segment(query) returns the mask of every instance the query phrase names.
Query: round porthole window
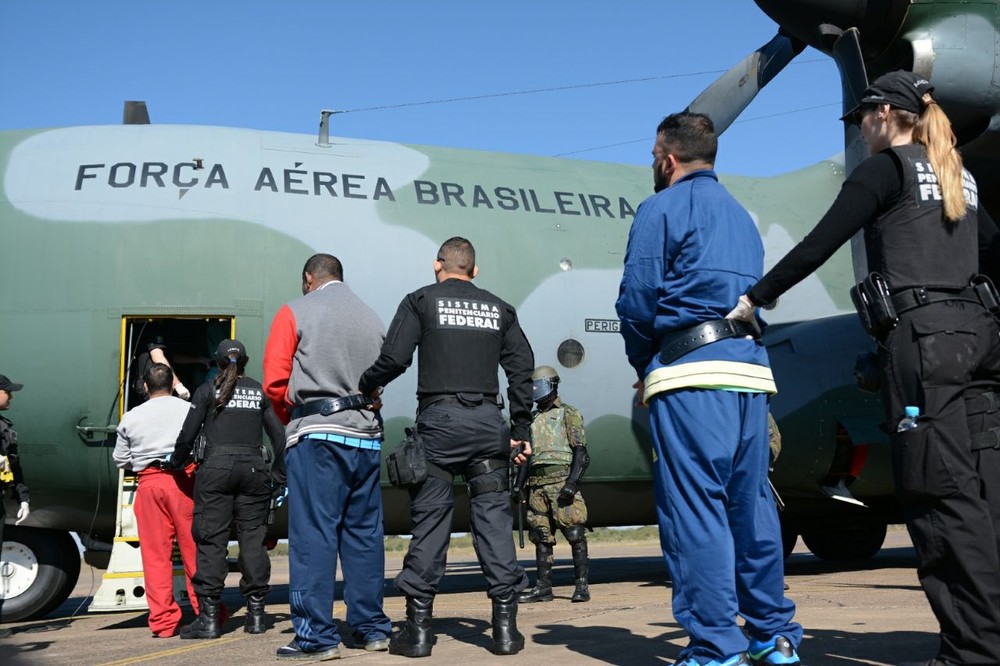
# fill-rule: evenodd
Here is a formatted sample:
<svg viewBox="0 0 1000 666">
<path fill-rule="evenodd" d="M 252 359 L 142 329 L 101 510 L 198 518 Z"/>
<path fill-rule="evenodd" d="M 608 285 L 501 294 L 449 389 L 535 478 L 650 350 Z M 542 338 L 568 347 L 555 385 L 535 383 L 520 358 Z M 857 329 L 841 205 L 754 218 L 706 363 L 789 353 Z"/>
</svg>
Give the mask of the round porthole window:
<svg viewBox="0 0 1000 666">
<path fill-rule="evenodd" d="M 575 367 L 581 363 L 584 357 L 585 352 L 582 344 L 574 339 L 567 339 L 560 343 L 557 350 L 557 358 L 560 364 L 567 368 L 571 368 Z"/>
</svg>

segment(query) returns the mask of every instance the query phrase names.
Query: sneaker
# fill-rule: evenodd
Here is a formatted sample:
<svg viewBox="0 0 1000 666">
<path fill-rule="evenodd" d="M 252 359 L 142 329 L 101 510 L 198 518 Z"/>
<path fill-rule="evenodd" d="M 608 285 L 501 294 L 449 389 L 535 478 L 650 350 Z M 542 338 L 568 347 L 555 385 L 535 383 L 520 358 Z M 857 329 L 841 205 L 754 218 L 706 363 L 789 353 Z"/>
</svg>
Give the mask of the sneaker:
<svg viewBox="0 0 1000 666">
<path fill-rule="evenodd" d="M 751 665 L 756 666 L 796 666 L 800 664 L 800 660 L 796 650 L 787 638 L 777 634 L 767 641 L 752 640 L 748 649 Z"/>
<path fill-rule="evenodd" d="M 334 646 L 330 648 L 312 651 L 307 651 L 303 649 L 295 637 L 289 644 L 280 648 L 276 652 L 276 658 L 280 660 L 323 661 L 339 659 L 341 656 L 338 646 Z"/>
<path fill-rule="evenodd" d="M 349 647 L 357 649 L 363 649 L 369 652 L 374 652 L 387 651 L 389 648 L 389 640 L 387 636 L 374 635 L 376 636 L 367 639 L 355 632 L 351 639 Z"/>
<path fill-rule="evenodd" d="M 681 661 L 676 662 L 675 666 L 750 666 L 751 663 L 746 653 L 739 653 L 721 661 L 717 660 L 712 660 L 701 665 L 695 658 L 689 657 Z"/>
</svg>

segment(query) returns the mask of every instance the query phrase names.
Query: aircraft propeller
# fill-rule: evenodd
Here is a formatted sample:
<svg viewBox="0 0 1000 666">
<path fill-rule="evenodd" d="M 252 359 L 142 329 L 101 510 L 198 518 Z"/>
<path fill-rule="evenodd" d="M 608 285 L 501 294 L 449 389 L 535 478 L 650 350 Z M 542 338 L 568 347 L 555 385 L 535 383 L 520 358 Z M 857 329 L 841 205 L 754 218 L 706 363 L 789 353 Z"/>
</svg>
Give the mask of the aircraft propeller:
<svg viewBox="0 0 1000 666">
<path fill-rule="evenodd" d="M 806 44 L 779 31 L 770 41 L 753 52 L 715 81 L 692 101 L 686 111 L 705 114 L 711 118 L 718 134 L 723 133 L 766 85 L 797 55 L 805 48 Z"/>
</svg>

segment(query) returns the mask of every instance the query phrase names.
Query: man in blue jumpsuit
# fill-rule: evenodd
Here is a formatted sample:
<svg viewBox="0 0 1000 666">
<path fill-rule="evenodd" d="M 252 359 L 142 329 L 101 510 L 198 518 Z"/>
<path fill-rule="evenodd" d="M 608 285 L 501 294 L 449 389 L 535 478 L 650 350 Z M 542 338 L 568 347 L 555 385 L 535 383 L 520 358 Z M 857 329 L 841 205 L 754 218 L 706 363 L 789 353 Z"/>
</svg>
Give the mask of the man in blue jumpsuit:
<svg viewBox="0 0 1000 666">
<path fill-rule="evenodd" d="M 759 279 L 763 269 L 763 246 L 751 217 L 719 183 L 713 169 L 718 141 L 710 118 L 686 112 L 668 116 L 659 125 L 653 152 L 654 193 L 637 211 L 629 237 L 617 309 L 629 361 L 637 372 L 639 399 L 649 407 L 653 445 L 654 488 L 662 548 L 672 581 L 674 615 L 691 639 L 680 655 L 678 666 L 757 664 L 799 664 L 796 649 L 802 638 L 802 627 L 792 621 L 795 606 L 783 594 L 783 561 L 779 522 L 767 483 L 769 445 L 767 416 L 769 395 L 776 391 L 766 352 L 756 327 L 723 319 L 734 301 Z M 742 615 L 749 640 L 736 622 Z"/>
</svg>

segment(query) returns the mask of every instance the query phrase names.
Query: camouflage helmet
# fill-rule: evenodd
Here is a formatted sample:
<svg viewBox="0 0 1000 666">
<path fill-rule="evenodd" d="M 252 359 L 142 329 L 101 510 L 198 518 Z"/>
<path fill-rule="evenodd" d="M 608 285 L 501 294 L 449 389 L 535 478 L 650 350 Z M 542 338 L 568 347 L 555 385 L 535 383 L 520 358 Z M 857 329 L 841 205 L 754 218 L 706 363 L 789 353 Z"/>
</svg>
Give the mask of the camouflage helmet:
<svg viewBox="0 0 1000 666">
<path fill-rule="evenodd" d="M 535 403 L 541 402 L 555 395 L 560 379 L 557 371 L 553 367 L 546 365 L 536 367 L 532 374 L 532 398 Z"/>
</svg>

